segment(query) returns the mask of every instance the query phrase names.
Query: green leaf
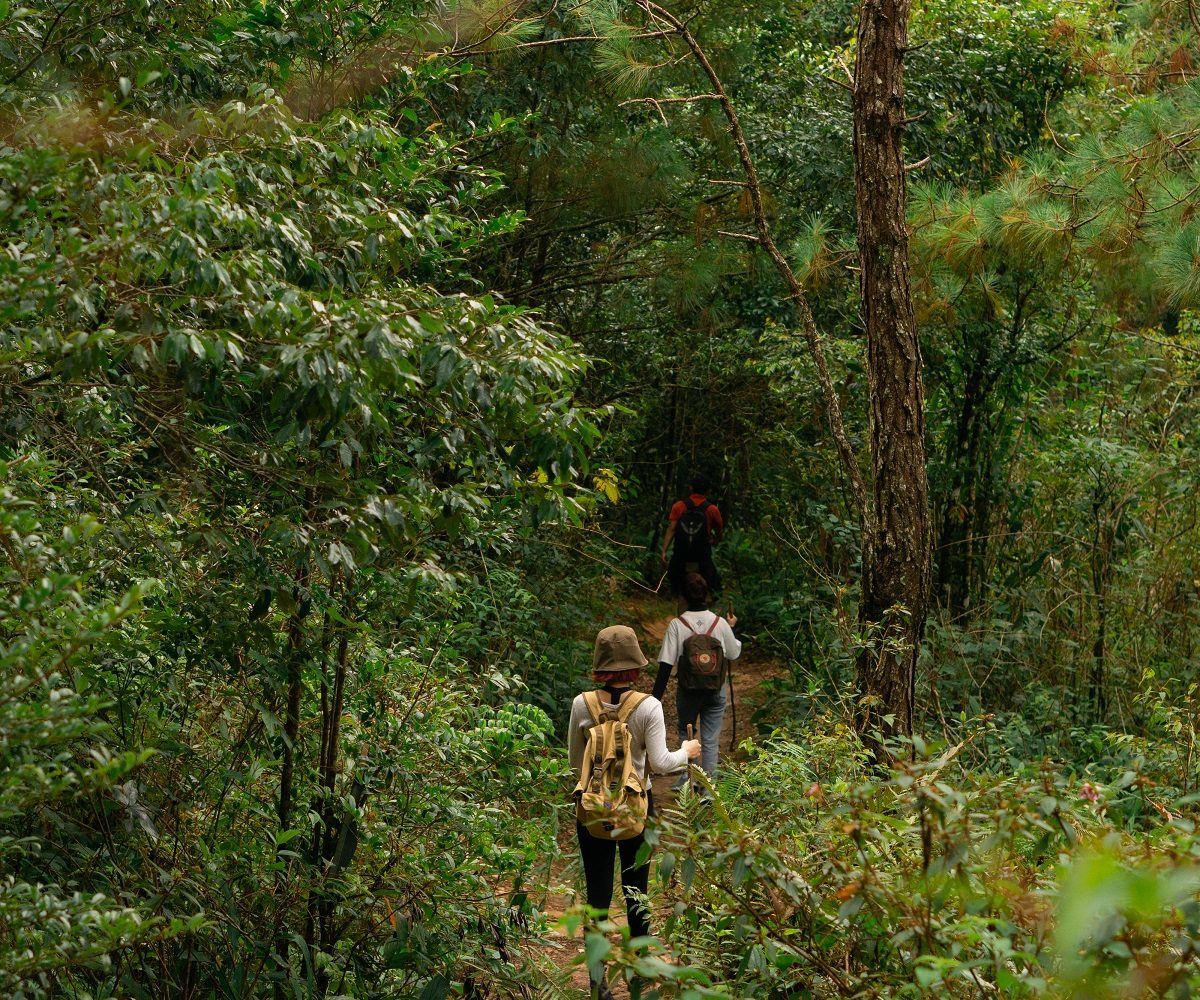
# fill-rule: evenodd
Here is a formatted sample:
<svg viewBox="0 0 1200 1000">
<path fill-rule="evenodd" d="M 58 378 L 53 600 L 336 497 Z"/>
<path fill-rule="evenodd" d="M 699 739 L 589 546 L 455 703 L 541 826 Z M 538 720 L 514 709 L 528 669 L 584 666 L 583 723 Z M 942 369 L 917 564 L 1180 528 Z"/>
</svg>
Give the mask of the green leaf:
<svg viewBox="0 0 1200 1000">
<path fill-rule="evenodd" d="M 590 930 L 585 936 L 585 962 L 593 979 L 599 979 L 603 971 L 603 963 L 613 949 L 605 934 Z"/>
<path fill-rule="evenodd" d="M 446 1000 L 449 992 L 449 983 L 446 977 L 439 973 L 427 982 L 419 995 L 419 1000 Z"/>
</svg>

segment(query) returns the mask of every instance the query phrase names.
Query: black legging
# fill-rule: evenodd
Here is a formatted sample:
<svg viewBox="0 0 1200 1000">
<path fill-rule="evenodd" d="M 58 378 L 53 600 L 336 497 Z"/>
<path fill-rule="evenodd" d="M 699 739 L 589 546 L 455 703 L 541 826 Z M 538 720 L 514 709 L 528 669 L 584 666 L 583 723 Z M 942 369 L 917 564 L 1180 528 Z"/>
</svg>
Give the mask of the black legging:
<svg viewBox="0 0 1200 1000">
<path fill-rule="evenodd" d="M 621 862 L 621 880 L 631 937 L 650 935 L 649 914 L 632 892 L 645 895 L 648 886 L 649 860 L 635 868 L 637 853 L 644 842 L 644 834 L 627 840 L 615 841 L 595 837 L 577 822 L 577 835 L 585 874 L 587 904 L 607 915 L 614 889 L 614 862 L 618 848 Z"/>
</svg>

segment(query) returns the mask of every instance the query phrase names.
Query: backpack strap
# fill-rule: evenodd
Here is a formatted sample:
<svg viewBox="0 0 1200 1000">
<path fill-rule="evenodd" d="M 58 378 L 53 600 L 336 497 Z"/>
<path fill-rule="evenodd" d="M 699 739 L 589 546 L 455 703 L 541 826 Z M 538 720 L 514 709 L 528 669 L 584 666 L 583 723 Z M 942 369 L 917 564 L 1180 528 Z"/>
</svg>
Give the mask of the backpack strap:
<svg viewBox="0 0 1200 1000">
<path fill-rule="evenodd" d="M 600 724 L 603 711 L 598 691 L 591 690 L 583 693 L 584 702 L 592 721 L 593 726 Z"/>
<path fill-rule="evenodd" d="M 694 634 L 698 634 L 687 621 L 682 615 L 678 615 L 677 620 L 681 622 L 688 630 Z"/>
<path fill-rule="evenodd" d="M 646 692 L 637 692 L 631 691 L 622 697 L 617 714 L 617 719 L 624 724 L 641 703 L 650 697 Z"/>
<path fill-rule="evenodd" d="M 721 619 L 719 615 L 714 615 L 714 619 L 711 625 L 703 635 L 711 636 L 719 623 L 720 623 Z"/>
</svg>

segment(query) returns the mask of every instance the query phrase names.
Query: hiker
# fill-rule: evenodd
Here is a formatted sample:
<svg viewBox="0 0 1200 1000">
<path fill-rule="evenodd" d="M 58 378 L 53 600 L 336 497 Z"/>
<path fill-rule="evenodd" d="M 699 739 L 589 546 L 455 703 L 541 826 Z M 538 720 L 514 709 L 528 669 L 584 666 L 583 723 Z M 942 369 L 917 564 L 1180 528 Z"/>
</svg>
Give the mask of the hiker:
<svg viewBox="0 0 1200 1000">
<path fill-rule="evenodd" d="M 621 879 L 631 937 L 649 935 L 649 916 L 640 900 L 648 886 L 649 858 L 638 865 L 636 859 L 644 840 L 644 815 L 654 815 L 648 770 L 664 774 L 676 771 L 701 756 L 702 741 L 688 738 L 675 753 L 668 749 L 661 701 L 632 689 L 647 662 L 633 629 L 618 624 L 601 630 L 596 636 L 593 658 L 593 679 L 602 687 L 597 691 L 578 694 L 573 702 L 568 733 L 569 761 L 583 788 L 594 762 L 584 756 L 590 735 L 599 735 L 601 715 L 624 722 L 627 756 L 634 779 L 623 784 L 644 789 L 643 821 L 637 825 L 638 833 L 620 829 L 596 835 L 578 819 L 586 814 L 586 796 L 577 793 L 577 834 L 586 883 L 587 905 L 607 915 L 614 888 L 614 857 L 620 851 Z M 592 996 L 598 1000 L 611 1000 L 612 995 L 603 979 L 592 982 Z"/>
<path fill-rule="evenodd" d="M 712 485 L 706 475 L 698 473 L 691 477 L 689 496 L 676 502 L 669 513 L 669 525 L 663 540 L 660 557 L 667 574 L 673 593 L 680 597 L 680 611 L 684 609 L 683 586 L 687 572 L 699 572 L 705 579 L 711 594 L 721 589 L 721 580 L 712 558 L 712 546 L 721 540 L 724 530 L 724 521 L 718 506 L 707 498 Z M 674 546 L 669 562 L 667 552 L 673 541 Z"/>
<path fill-rule="evenodd" d="M 688 727 L 699 717 L 699 732 L 703 749 L 701 766 L 712 781 L 716 779 L 720 734 L 727 704 L 726 683 L 729 662 L 741 656 L 742 644 L 732 633 L 738 619 L 733 614 L 726 619 L 708 609 L 710 591 L 706 579 L 698 573 L 690 573 L 685 578 L 684 593 L 688 608 L 668 624 L 658 657 L 659 669 L 652 696 L 661 700 L 673 669 L 678 667 L 677 686 L 677 724 L 681 742 L 688 734 Z M 687 782 L 686 770 L 674 787 L 680 787 Z"/>
</svg>

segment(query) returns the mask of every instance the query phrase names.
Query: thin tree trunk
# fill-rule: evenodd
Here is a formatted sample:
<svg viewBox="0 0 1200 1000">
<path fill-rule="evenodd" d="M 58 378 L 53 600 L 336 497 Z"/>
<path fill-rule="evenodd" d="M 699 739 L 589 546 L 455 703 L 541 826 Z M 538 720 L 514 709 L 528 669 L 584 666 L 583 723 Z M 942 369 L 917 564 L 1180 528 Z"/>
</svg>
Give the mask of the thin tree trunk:
<svg viewBox="0 0 1200 1000">
<path fill-rule="evenodd" d="M 289 621 L 285 654 L 287 669 L 287 689 L 282 742 L 282 761 L 277 808 L 278 833 L 282 834 L 290 828 L 294 797 L 294 779 L 298 741 L 303 682 L 302 670 L 303 658 L 304 621 L 310 608 L 310 599 L 307 593 L 309 570 L 306 562 L 298 574 L 293 591 L 295 608 Z M 286 995 L 286 983 L 289 967 L 290 941 L 286 913 L 281 916 L 276 944 L 280 965 L 280 977 L 275 986 L 275 997 L 280 1000 Z M 285 865 L 277 869 L 275 881 L 277 904 L 285 909 L 289 873 Z"/>
<path fill-rule="evenodd" d="M 717 101 L 725 115 L 745 179 L 745 188 L 749 195 L 754 226 L 753 234 L 723 234 L 746 240 L 761 247 L 767 254 L 787 286 L 792 304 L 817 372 L 817 378 L 825 401 L 830 429 L 850 490 L 854 511 L 867 532 L 871 517 L 861 474 L 853 447 L 845 430 L 840 401 L 829 371 L 822 340 L 803 289 L 788 260 L 775 244 L 768 221 L 760 181 L 735 107 L 714 67 L 696 38 L 681 19 L 653 0 L 637 0 L 637 4 L 654 22 L 665 24 L 683 40 L 712 87 L 712 93 L 696 99 Z"/>
<path fill-rule="evenodd" d="M 870 638 L 857 660 L 858 730 L 883 759 L 873 733 L 912 734 L 915 663 L 928 607 L 930 566 L 922 365 L 909 280 L 906 187 L 901 138 L 904 126 L 903 56 L 907 47 L 908 0 L 864 0 L 860 12 L 853 98 L 856 193 L 861 302 L 867 337 L 872 472 L 871 517 L 863 537 L 862 594 L 858 621 Z"/>
</svg>

